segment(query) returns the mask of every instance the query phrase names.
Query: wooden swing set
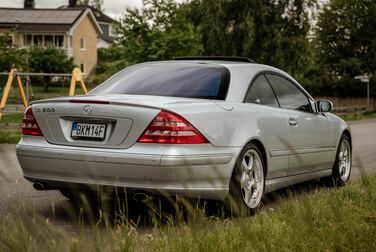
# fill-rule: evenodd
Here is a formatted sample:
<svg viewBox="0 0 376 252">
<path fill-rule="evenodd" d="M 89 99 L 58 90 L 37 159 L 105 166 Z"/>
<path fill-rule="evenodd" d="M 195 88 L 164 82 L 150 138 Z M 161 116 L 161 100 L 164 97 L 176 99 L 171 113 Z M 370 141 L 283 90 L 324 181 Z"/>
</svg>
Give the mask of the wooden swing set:
<svg viewBox="0 0 376 252">
<path fill-rule="evenodd" d="M 26 73 L 18 72 L 16 68 L 12 68 L 9 73 L 0 73 L 0 74 L 5 75 L 9 75 L 5 86 L 3 92 L 0 104 L 0 121 L 4 111 L 9 95 L 11 89 L 14 81 L 16 78 L 17 82 L 18 88 L 23 106 L 26 108 L 28 107 L 28 97 L 26 97 L 23 85 L 21 80 L 21 76 L 49 76 L 54 77 L 52 76 L 63 77 L 71 77 L 70 83 L 69 96 L 74 96 L 75 94 L 76 83 L 79 82 L 81 88 L 86 95 L 87 93 L 87 89 L 84 82 L 83 75 L 80 69 L 77 67 L 73 69 L 72 74 L 56 73 Z"/>
</svg>

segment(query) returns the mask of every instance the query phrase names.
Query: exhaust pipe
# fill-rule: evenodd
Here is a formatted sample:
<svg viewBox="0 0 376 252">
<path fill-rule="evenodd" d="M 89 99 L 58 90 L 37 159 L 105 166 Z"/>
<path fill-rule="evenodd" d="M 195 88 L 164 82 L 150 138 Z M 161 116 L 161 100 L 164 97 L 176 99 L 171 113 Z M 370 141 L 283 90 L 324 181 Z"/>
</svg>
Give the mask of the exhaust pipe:
<svg viewBox="0 0 376 252">
<path fill-rule="evenodd" d="M 39 182 L 35 182 L 33 185 L 33 186 L 36 190 L 41 191 L 46 189 L 45 185 Z"/>
<path fill-rule="evenodd" d="M 145 202 L 150 200 L 151 198 L 151 196 L 150 195 L 143 192 L 137 192 L 133 194 L 133 199 L 136 201 L 141 202 Z"/>
</svg>

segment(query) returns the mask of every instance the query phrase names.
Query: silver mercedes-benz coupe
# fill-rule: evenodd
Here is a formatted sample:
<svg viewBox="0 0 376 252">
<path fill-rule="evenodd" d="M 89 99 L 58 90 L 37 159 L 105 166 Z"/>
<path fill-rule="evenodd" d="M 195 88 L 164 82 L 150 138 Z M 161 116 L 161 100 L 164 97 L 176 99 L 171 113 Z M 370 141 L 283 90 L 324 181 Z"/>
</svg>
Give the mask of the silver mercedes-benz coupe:
<svg viewBox="0 0 376 252">
<path fill-rule="evenodd" d="M 68 198 L 85 187 L 97 187 L 124 188 L 128 194 L 163 194 L 224 200 L 232 196 L 252 211 L 258 208 L 265 193 L 293 184 L 317 178 L 329 179 L 342 186 L 349 178 L 351 170 L 352 139 L 349 127 L 343 120 L 330 113 L 332 103 L 324 100 L 315 101 L 298 82 L 286 73 L 274 67 L 255 63 L 246 58 L 228 57 L 187 57 L 169 61 L 151 62 L 133 65 L 119 72 L 84 96 L 65 97 L 34 101 L 25 111 L 22 139 L 16 147 L 18 159 L 26 179 L 32 182 L 36 189 L 58 189 Z"/>
</svg>

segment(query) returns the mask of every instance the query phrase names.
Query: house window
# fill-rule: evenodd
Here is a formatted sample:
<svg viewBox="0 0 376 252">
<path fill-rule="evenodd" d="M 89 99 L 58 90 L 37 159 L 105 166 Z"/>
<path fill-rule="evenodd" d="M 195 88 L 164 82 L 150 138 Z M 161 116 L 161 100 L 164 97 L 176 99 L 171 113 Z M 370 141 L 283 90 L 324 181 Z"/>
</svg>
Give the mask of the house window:
<svg viewBox="0 0 376 252">
<path fill-rule="evenodd" d="M 85 50 L 85 40 L 86 39 L 82 38 L 80 40 L 80 48 L 81 50 Z"/>
<path fill-rule="evenodd" d="M 33 35 L 29 34 L 25 34 L 24 36 L 23 45 L 26 46 L 32 46 L 33 39 Z"/>
<path fill-rule="evenodd" d="M 48 34 L 44 35 L 26 34 L 23 37 L 23 46 L 42 46 L 49 47 L 47 46 L 63 47 L 64 45 L 64 35 L 54 35 Z"/>
<path fill-rule="evenodd" d="M 107 26 L 109 27 L 109 36 L 114 37 L 115 35 L 113 31 L 113 29 L 112 25 Z"/>
<path fill-rule="evenodd" d="M 54 43 L 56 47 L 63 47 L 64 45 L 64 36 L 62 35 L 55 35 L 55 39 Z"/>
<path fill-rule="evenodd" d="M 54 45 L 53 40 L 53 35 L 44 35 L 44 46 L 49 47 L 47 46 L 52 46 Z"/>
<path fill-rule="evenodd" d="M 43 35 L 34 35 L 33 38 L 33 45 L 36 46 L 42 46 L 43 44 Z"/>
<path fill-rule="evenodd" d="M 83 63 L 80 64 L 80 69 L 82 73 L 85 73 L 85 64 Z"/>
</svg>

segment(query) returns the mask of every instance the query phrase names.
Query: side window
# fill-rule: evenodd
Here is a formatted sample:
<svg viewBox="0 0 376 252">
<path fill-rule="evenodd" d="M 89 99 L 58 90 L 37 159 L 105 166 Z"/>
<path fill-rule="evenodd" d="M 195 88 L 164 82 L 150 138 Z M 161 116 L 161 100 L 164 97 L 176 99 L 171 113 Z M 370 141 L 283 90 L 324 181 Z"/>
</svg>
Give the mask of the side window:
<svg viewBox="0 0 376 252">
<path fill-rule="evenodd" d="M 255 81 L 253 81 L 252 85 L 246 96 L 245 102 L 250 103 L 254 103 L 266 105 L 276 106 L 278 107 L 279 105 L 274 93 L 267 80 L 264 75 L 259 75 Z"/>
<path fill-rule="evenodd" d="M 267 77 L 270 83 L 278 98 L 281 107 L 284 108 L 298 110 L 308 112 L 312 112 L 311 106 L 307 97 L 301 90 L 297 87 L 293 83 L 286 79 L 277 75 L 267 74 Z"/>
</svg>

